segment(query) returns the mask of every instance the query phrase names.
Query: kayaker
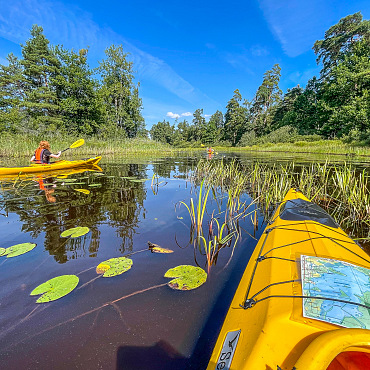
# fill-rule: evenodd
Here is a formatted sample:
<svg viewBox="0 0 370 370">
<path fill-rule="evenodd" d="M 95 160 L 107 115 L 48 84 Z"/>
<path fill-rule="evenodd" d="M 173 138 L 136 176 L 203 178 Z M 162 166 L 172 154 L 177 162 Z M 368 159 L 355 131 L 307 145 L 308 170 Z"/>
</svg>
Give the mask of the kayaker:
<svg viewBox="0 0 370 370">
<path fill-rule="evenodd" d="M 30 161 L 33 162 L 40 164 L 49 164 L 50 158 L 51 157 L 55 158 L 59 158 L 61 154 L 61 151 L 58 152 L 58 154 L 52 154 L 50 150 L 50 144 L 46 141 L 40 141 L 39 146 L 36 150 Z"/>
</svg>

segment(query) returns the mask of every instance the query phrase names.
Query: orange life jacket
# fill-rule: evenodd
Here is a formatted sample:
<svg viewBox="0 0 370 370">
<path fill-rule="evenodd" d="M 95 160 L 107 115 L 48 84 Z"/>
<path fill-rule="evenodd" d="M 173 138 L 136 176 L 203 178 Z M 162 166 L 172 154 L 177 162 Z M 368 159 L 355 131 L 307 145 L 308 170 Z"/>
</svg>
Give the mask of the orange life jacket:
<svg viewBox="0 0 370 370">
<path fill-rule="evenodd" d="M 43 161 L 43 153 L 45 149 L 39 148 L 37 150 L 36 148 L 35 155 L 35 162 L 39 164 L 40 164 L 47 163 Z"/>
</svg>

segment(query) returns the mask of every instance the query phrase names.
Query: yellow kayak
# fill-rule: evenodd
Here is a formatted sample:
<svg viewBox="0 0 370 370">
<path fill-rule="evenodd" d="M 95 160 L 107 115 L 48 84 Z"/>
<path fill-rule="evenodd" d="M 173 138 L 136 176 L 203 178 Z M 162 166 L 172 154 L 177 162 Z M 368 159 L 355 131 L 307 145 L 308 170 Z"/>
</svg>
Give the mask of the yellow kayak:
<svg viewBox="0 0 370 370">
<path fill-rule="evenodd" d="M 52 172 L 62 170 L 67 170 L 77 168 L 87 168 L 98 164 L 102 157 L 98 155 L 98 157 L 91 158 L 86 160 L 74 160 L 70 161 L 64 160 L 58 161 L 51 164 L 33 164 L 29 166 L 21 167 L 14 167 L 8 168 L 4 167 L 0 167 L 0 177 L 7 176 L 30 174 L 49 172 Z"/>
<path fill-rule="evenodd" d="M 215 346 L 207 369 L 260 370 L 319 370 L 370 369 L 370 258 L 335 222 L 324 210 L 309 201 L 299 190 L 291 189 L 277 209 L 272 219 L 260 239 L 247 266 L 230 306 Z"/>
</svg>

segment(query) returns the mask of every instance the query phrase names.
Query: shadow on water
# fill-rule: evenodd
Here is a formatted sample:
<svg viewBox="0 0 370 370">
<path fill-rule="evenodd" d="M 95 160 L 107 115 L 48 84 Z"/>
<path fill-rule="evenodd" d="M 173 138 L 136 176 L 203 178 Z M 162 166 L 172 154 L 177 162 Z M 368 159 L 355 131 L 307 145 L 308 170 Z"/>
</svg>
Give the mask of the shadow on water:
<svg viewBox="0 0 370 370">
<path fill-rule="evenodd" d="M 164 340 L 160 340 L 152 346 L 147 347 L 137 346 L 120 346 L 117 350 L 117 359 L 116 370 L 166 370 L 205 369 L 208 363 L 228 309 L 247 264 L 253 252 L 256 241 L 248 240 L 248 248 L 245 244 L 241 254 L 238 257 L 241 262 L 235 265 L 211 310 L 199 335 L 193 351 L 189 357 L 185 357 L 167 342 Z M 261 228 L 256 236 L 259 237 L 263 231 Z"/>
</svg>

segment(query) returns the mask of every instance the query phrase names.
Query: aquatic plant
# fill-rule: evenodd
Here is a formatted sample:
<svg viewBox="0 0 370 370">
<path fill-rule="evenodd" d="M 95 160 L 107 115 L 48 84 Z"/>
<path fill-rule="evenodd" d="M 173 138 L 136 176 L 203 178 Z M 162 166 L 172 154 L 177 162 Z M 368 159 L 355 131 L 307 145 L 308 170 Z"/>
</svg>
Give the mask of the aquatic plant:
<svg viewBox="0 0 370 370">
<path fill-rule="evenodd" d="M 79 282 L 79 278 L 75 275 L 61 275 L 63 276 L 58 276 L 51 279 L 41 284 L 34 289 L 30 294 L 31 296 L 43 294 L 36 301 L 36 303 L 44 303 L 53 301 L 63 297 L 68 294 L 75 289 Z"/>
<path fill-rule="evenodd" d="M 0 248 L 0 256 L 5 256 L 8 258 L 15 257 L 26 253 L 34 249 L 35 248 L 37 244 L 28 242 L 26 243 L 17 244 L 7 248 Z"/>
<path fill-rule="evenodd" d="M 223 160 L 219 161 L 207 161 L 201 160 L 193 174 L 192 181 L 198 181 L 205 180 L 228 191 L 230 202 L 230 211 L 234 210 L 234 201 L 231 195 L 245 192 L 258 202 L 259 210 L 265 215 L 266 219 L 270 217 L 277 204 L 281 202 L 288 190 L 293 187 L 297 187 L 310 199 L 321 206 L 346 230 L 358 235 L 363 240 L 370 236 L 370 193 L 369 174 L 367 169 L 359 171 L 352 165 L 346 163 L 339 165 L 327 161 L 323 164 L 313 163 L 308 166 L 299 166 L 293 163 L 282 165 L 269 165 L 258 162 L 242 165 L 234 160 L 227 163 Z"/>
<path fill-rule="evenodd" d="M 210 191 L 210 187 L 208 185 L 204 195 L 203 192 L 204 180 L 200 183 L 197 206 L 194 205 L 194 199 L 191 197 L 189 206 L 183 201 L 178 202 L 184 205 L 187 209 L 190 216 L 191 224 L 192 228 L 196 229 L 196 235 L 199 236 L 203 234 L 203 228 L 202 230 L 204 214 L 206 209 L 206 205 L 208 197 Z"/>
</svg>

